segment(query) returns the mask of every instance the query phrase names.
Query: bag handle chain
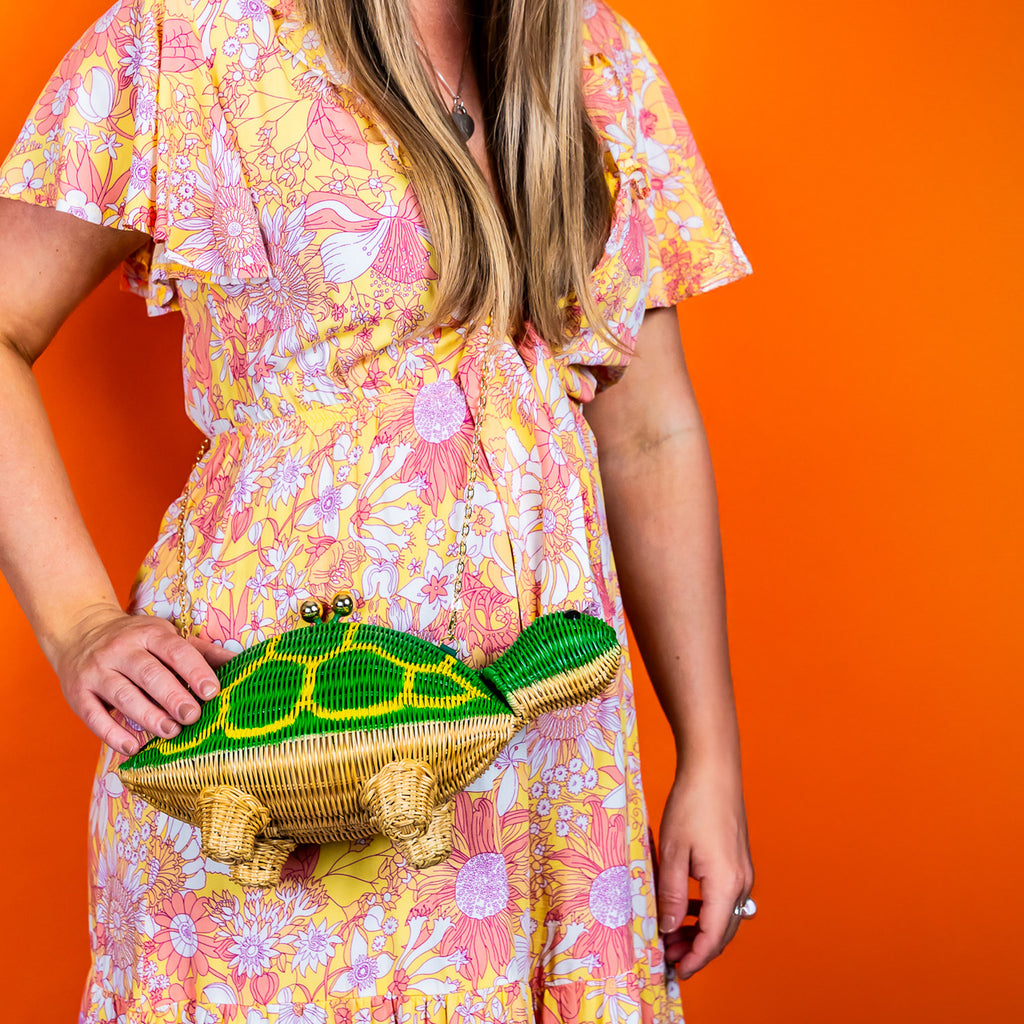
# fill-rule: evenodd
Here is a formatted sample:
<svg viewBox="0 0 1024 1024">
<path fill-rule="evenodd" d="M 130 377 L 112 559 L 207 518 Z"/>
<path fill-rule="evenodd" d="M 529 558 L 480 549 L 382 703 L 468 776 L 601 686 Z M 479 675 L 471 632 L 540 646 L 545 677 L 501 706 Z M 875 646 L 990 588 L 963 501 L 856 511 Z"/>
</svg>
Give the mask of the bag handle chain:
<svg viewBox="0 0 1024 1024">
<path fill-rule="evenodd" d="M 481 423 L 487 404 L 488 365 L 485 358 L 482 363 L 478 402 L 475 417 L 467 479 L 464 494 L 464 515 L 459 537 L 458 559 L 452 595 L 452 607 L 446 635 L 443 645 L 454 649 L 456 628 L 461 605 L 461 597 L 467 554 L 468 539 L 476 510 L 474 502 L 481 448 Z M 177 519 L 177 558 L 176 589 L 180 612 L 178 629 L 181 636 L 186 639 L 194 633 L 193 603 L 186 565 L 185 525 L 192 507 L 191 493 L 186 488 Z M 210 439 L 205 437 L 188 476 L 196 470 L 210 448 Z"/>
</svg>

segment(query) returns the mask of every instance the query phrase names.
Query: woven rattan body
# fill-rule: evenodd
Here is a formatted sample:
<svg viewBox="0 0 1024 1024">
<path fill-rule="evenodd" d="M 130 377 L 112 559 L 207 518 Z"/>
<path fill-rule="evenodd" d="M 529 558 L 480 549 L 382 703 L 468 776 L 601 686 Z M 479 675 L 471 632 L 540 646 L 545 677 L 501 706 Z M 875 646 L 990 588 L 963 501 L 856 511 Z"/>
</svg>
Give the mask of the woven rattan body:
<svg viewBox="0 0 1024 1024">
<path fill-rule="evenodd" d="M 477 673 L 441 647 L 387 627 L 332 621 L 290 631 L 251 647 L 218 670 L 222 692 L 205 706 L 199 720 L 172 739 L 155 738 L 118 770 L 126 787 L 170 815 L 200 826 L 207 855 L 234 866 L 233 877 L 250 884 L 273 885 L 290 850 L 297 842 L 322 843 L 385 834 L 416 868 L 442 861 L 451 851 L 450 799 L 483 772 L 524 723 L 542 713 L 586 701 L 602 693 L 616 672 L 622 654 L 613 628 L 592 616 L 555 612 L 535 620 L 497 661 Z"/>
</svg>

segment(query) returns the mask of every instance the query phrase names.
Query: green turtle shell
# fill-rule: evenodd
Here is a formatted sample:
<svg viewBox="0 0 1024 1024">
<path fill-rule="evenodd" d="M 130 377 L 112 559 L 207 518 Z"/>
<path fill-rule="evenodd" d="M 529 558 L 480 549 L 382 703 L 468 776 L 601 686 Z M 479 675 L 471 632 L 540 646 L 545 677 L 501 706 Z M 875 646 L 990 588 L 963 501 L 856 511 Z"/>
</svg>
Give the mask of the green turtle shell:
<svg viewBox="0 0 1024 1024">
<path fill-rule="evenodd" d="M 117 770 L 125 787 L 166 813 L 200 826 L 207 855 L 234 865 L 233 876 L 247 884 L 272 885 L 294 842 L 324 843 L 385 833 L 414 866 L 424 867 L 446 857 L 451 846 L 450 799 L 483 772 L 524 723 L 545 712 L 590 700 L 605 689 L 619 665 L 621 650 L 614 630 L 599 619 L 572 611 L 550 613 L 535 620 L 495 662 L 480 672 L 467 667 L 448 649 L 390 628 L 335 620 L 294 629 L 250 647 L 217 670 L 222 690 L 203 707 L 200 718 L 171 739 L 155 737 Z"/>
<path fill-rule="evenodd" d="M 222 690 L 203 707 L 200 718 L 171 739 L 156 737 L 121 767 L 126 770 L 159 765 L 228 749 L 237 750 L 274 744 L 317 733 L 374 731 L 417 722 L 515 715 L 499 689 L 437 645 L 408 634 L 372 624 L 342 623 L 335 621 L 295 629 L 256 644 L 236 656 L 217 672 Z"/>
<path fill-rule="evenodd" d="M 382 626 L 332 620 L 294 629 L 249 647 L 217 671 L 222 690 L 203 707 L 200 718 L 171 739 L 156 737 L 120 767 L 126 772 L 217 752 L 266 746 L 309 735 L 334 732 L 375 731 L 418 722 L 521 716 L 522 702 L 513 695 L 570 674 L 619 651 L 615 630 L 598 618 L 571 612 L 557 612 L 538 617 L 494 663 L 478 673 L 439 646 L 423 639 Z"/>
</svg>

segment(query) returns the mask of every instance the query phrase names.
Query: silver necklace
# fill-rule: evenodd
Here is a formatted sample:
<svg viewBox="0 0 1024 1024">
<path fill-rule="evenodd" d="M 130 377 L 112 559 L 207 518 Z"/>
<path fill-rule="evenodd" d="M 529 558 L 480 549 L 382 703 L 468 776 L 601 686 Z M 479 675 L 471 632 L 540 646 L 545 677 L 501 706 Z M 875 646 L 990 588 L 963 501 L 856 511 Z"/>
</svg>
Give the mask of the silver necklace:
<svg viewBox="0 0 1024 1024">
<path fill-rule="evenodd" d="M 469 37 L 460 67 L 460 74 L 457 92 L 452 89 L 438 69 L 433 64 L 427 52 L 418 39 L 414 40 L 439 79 L 450 94 L 453 102 L 451 116 L 457 130 L 464 141 L 468 141 L 475 131 L 475 123 L 465 106 L 461 96 L 461 92 L 465 63 L 469 48 Z"/>
</svg>

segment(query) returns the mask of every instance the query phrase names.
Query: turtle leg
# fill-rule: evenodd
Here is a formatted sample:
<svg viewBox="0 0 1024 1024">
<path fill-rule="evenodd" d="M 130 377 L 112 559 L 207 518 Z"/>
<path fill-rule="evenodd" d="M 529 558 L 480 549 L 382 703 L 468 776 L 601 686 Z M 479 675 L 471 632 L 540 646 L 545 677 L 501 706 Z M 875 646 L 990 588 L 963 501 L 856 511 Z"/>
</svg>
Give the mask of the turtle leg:
<svg viewBox="0 0 1024 1024">
<path fill-rule="evenodd" d="M 387 764 L 365 783 L 362 793 L 362 803 L 375 821 L 380 832 L 397 844 L 410 841 L 423 835 L 429 825 L 436 800 L 436 779 L 428 765 L 422 761 L 398 760 Z"/>
<path fill-rule="evenodd" d="M 243 885 L 265 888 L 275 886 L 280 880 L 281 871 L 284 864 L 297 844 L 289 839 L 270 839 L 262 837 L 256 840 L 251 860 L 232 865 L 231 878 Z"/>
<path fill-rule="evenodd" d="M 440 863 L 449 857 L 452 847 L 452 801 L 447 801 L 435 807 L 425 833 L 410 840 L 395 842 L 396 847 L 414 868 L 425 868 Z"/>
<path fill-rule="evenodd" d="M 202 790 L 196 802 L 198 822 L 202 836 L 202 850 L 205 855 L 223 863 L 232 864 L 252 860 L 256 835 L 269 823 L 269 811 L 257 800 L 237 787 L 222 785 L 208 787 Z"/>
</svg>

